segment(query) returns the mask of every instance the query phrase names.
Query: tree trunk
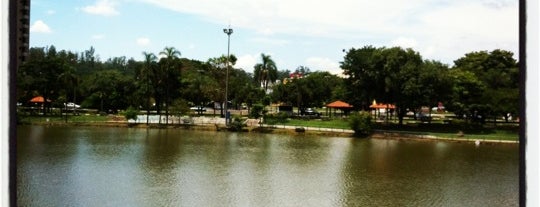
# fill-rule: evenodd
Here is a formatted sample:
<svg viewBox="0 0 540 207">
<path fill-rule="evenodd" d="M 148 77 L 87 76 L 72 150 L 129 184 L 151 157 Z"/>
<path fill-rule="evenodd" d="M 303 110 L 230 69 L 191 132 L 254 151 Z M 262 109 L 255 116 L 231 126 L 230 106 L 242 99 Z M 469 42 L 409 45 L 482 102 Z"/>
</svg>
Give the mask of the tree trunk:
<svg viewBox="0 0 540 207">
<path fill-rule="evenodd" d="M 403 119 L 406 113 L 404 112 L 406 111 L 400 108 L 398 108 L 397 107 L 396 112 L 398 116 L 399 121 L 399 125 L 402 126 L 403 124 Z"/>
</svg>

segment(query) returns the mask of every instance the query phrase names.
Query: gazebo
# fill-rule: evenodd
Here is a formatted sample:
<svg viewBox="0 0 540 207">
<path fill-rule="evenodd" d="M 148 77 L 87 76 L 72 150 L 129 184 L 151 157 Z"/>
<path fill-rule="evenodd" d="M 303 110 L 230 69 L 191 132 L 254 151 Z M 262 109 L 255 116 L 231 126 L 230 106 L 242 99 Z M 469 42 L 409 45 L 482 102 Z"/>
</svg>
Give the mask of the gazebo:
<svg viewBox="0 0 540 207">
<path fill-rule="evenodd" d="M 370 108 L 372 111 L 372 115 L 376 116 L 375 117 L 375 118 L 380 117 L 381 112 L 385 114 L 386 115 L 396 109 L 395 105 L 391 104 L 377 104 L 377 103 L 374 99 L 371 106 L 370 104 Z"/>
<path fill-rule="evenodd" d="M 45 101 L 44 97 L 42 96 L 35 96 L 37 97 L 33 97 L 30 101 L 32 103 L 44 103 Z M 47 102 L 51 102 L 51 100 L 47 99 Z"/>
<path fill-rule="evenodd" d="M 42 96 L 36 96 L 29 100 L 30 103 L 34 103 L 36 107 L 37 105 L 38 107 L 38 108 L 34 110 L 38 111 L 42 109 L 46 110 L 44 109 L 46 108 L 45 104 L 47 103 L 51 103 L 51 100 L 47 99 L 46 101 L 45 98 Z M 35 109 L 32 109 L 32 113 L 34 113 L 33 110 Z"/>
<path fill-rule="evenodd" d="M 344 113 L 345 115 L 349 114 L 350 110 L 352 110 L 353 106 L 345 102 L 338 100 L 336 101 L 326 105 L 327 108 L 330 108 L 330 112 L 329 115 L 333 114 L 332 113 L 332 109 L 334 109 L 334 115 L 336 115 L 338 109 L 339 110 L 343 111 L 343 112 L 342 116 Z"/>
</svg>

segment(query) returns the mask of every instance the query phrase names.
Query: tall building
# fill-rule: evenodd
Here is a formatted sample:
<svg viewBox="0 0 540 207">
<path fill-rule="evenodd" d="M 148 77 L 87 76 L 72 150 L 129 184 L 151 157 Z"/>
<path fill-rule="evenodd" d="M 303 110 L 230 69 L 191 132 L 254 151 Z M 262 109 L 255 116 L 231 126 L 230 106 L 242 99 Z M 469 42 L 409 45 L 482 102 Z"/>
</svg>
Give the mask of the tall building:
<svg viewBox="0 0 540 207">
<path fill-rule="evenodd" d="M 30 0 L 9 0 L 9 13 L 8 17 L 9 25 L 8 29 L 9 33 L 9 81 L 9 97 L 8 101 L 9 105 L 9 121 L 10 125 L 9 130 L 9 142 L 8 140 L 9 148 L 9 176 L 10 180 L 15 180 L 16 176 L 16 169 L 15 165 L 16 161 L 15 157 L 16 151 L 16 131 L 12 124 L 16 124 L 16 93 L 14 89 L 16 86 L 15 82 L 18 69 L 27 58 L 29 50 L 30 14 Z M 16 182 L 9 182 L 9 206 L 17 206 L 16 189 Z M 4 202 L 0 204 L 1 205 L 5 204 Z"/>
<path fill-rule="evenodd" d="M 30 0 L 10 0 L 10 12 L 9 16 L 10 26 L 10 45 L 10 52 L 15 56 L 10 60 L 14 61 L 12 66 L 16 69 L 25 61 L 28 55 L 29 48 L 30 12 Z"/>
</svg>

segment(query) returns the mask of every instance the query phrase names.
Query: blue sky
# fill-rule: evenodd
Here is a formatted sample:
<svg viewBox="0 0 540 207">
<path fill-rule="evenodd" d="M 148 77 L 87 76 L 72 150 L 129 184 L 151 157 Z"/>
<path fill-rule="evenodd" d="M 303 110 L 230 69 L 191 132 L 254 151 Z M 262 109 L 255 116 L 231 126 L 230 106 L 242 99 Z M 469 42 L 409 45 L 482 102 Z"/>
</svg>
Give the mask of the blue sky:
<svg viewBox="0 0 540 207">
<path fill-rule="evenodd" d="M 516 59 L 518 50 L 518 0 L 512 0 L 357 0 L 312 1 L 300 0 L 107 0 L 32 0 L 30 47 L 41 47 L 53 45 L 59 49 L 81 52 L 93 46 L 101 60 L 121 56 L 143 60 L 142 51 L 158 54 L 165 46 L 172 46 L 181 51 L 182 57 L 204 61 L 227 53 L 227 36 L 222 30 L 230 25 L 235 31 L 231 36 L 231 52 L 239 58 L 236 67 L 252 73 L 254 65 L 260 61 L 260 53 L 270 54 L 280 70 L 288 69 L 292 71 L 301 65 L 316 70 L 326 70 L 336 74 L 342 73 L 338 63 L 343 60 L 343 49 L 358 48 L 368 45 L 380 47 L 399 46 L 416 50 L 426 59 L 438 60 L 449 65 L 456 59 L 471 51 L 502 49 L 514 52 Z"/>
</svg>

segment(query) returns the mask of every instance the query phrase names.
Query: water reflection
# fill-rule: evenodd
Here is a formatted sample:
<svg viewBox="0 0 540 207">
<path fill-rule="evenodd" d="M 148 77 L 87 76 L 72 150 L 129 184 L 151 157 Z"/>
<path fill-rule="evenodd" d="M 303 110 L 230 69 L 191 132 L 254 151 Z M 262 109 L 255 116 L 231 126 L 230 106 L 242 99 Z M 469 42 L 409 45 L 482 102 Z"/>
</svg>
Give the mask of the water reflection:
<svg viewBox="0 0 540 207">
<path fill-rule="evenodd" d="M 334 138 L 310 136 L 293 136 L 264 134 L 211 132 L 168 129 L 81 128 L 18 126 L 17 173 L 18 205 L 25 206 L 360 206 L 444 206 L 448 205 L 465 206 L 517 206 L 518 192 L 518 146 L 500 145 L 476 147 L 472 144 L 437 142 L 421 142 L 369 139 Z"/>
</svg>

